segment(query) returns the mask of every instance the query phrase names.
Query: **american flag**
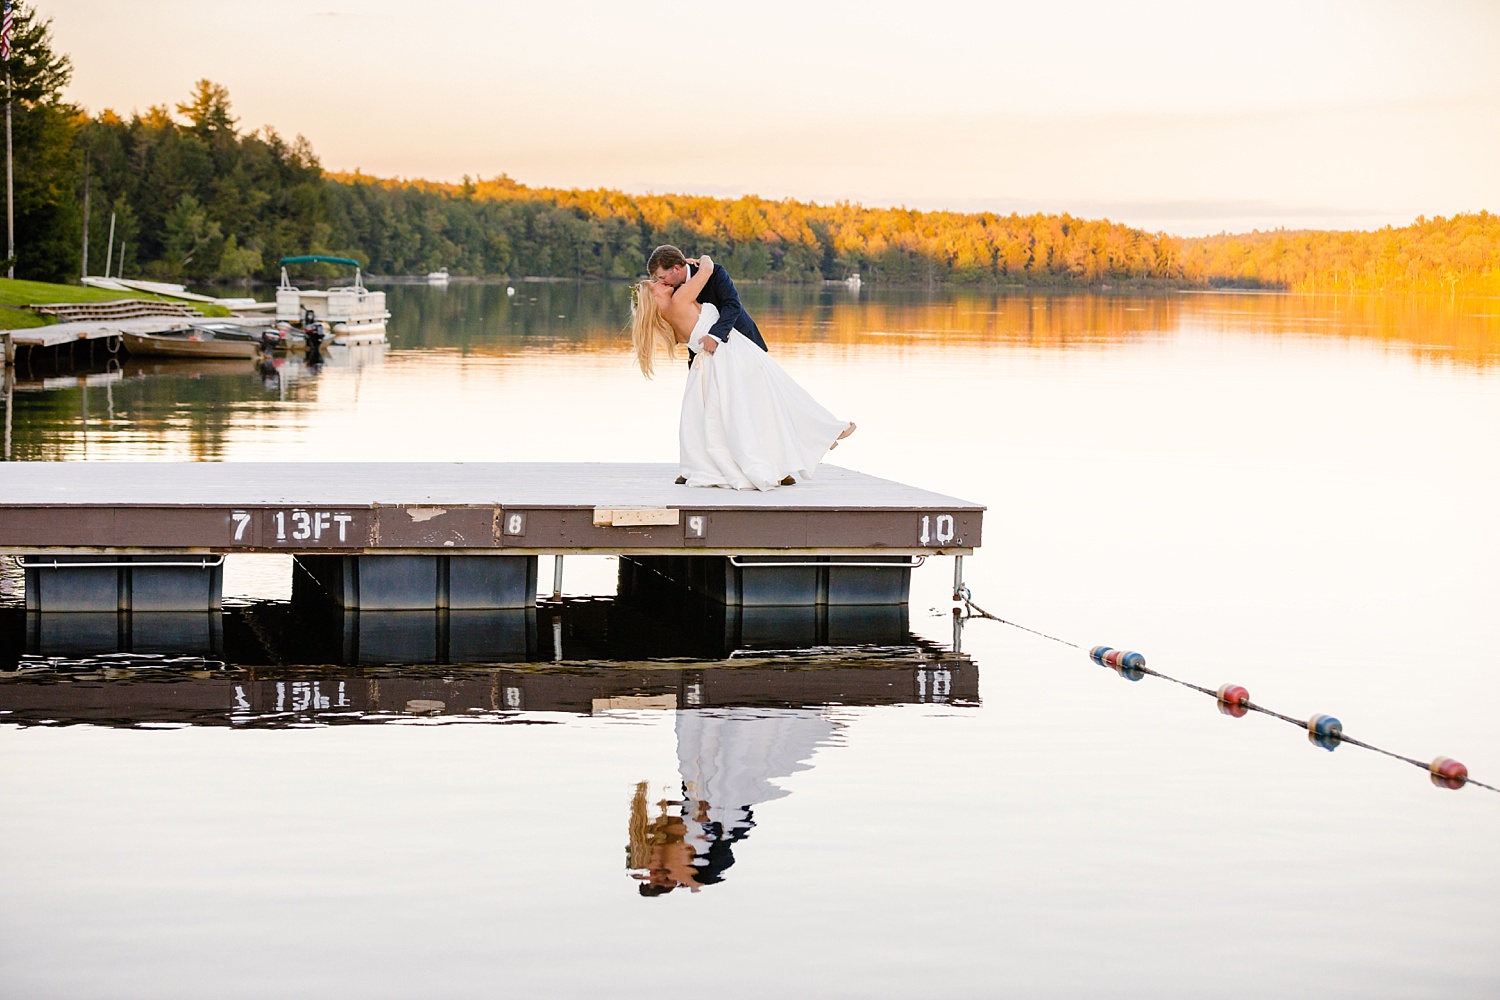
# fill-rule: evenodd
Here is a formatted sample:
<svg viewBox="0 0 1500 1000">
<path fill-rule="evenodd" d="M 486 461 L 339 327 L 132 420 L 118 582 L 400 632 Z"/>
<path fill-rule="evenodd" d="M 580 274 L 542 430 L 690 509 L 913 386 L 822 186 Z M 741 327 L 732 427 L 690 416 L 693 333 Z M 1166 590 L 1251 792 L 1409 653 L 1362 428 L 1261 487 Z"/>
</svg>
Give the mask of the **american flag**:
<svg viewBox="0 0 1500 1000">
<path fill-rule="evenodd" d="M 3 24 L 0 24 L 0 59 L 8 61 L 11 55 L 11 39 L 14 23 L 11 0 L 4 0 Z"/>
</svg>

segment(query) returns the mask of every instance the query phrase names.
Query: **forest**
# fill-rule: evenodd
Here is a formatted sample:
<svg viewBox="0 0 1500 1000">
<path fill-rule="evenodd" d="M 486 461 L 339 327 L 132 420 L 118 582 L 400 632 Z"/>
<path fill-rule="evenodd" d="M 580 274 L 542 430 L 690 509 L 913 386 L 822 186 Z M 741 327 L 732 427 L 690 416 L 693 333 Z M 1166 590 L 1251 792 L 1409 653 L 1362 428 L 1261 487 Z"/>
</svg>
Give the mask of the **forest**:
<svg viewBox="0 0 1500 1000">
<path fill-rule="evenodd" d="M 1201 284 L 1321 292 L 1395 291 L 1500 294 L 1500 215 L 1483 211 L 1444 218 L 1418 218 L 1412 225 L 1368 231 L 1268 231 L 1185 240 L 1183 258 L 1184 277 Z"/>
<path fill-rule="evenodd" d="M 91 115 L 62 97 L 73 70 L 69 56 L 54 51 L 49 25 L 27 2 L 17 2 L 11 71 L 14 83 L 16 278 L 70 282 L 86 271 L 199 282 L 274 278 L 281 256 L 319 252 L 354 257 L 376 275 L 422 274 L 446 266 L 454 275 L 630 278 L 640 274 L 650 248 L 668 242 L 720 259 L 738 280 L 801 282 L 843 279 L 857 273 L 864 281 L 894 284 L 1240 287 L 1327 291 L 1500 291 L 1500 217 L 1483 211 L 1370 232 L 1275 231 L 1192 239 L 1063 214 L 957 213 L 780 200 L 529 187 L 502 175 L 453 184 L 325 171 L 306 138 L 285 139 L 271 126 L 242 130 L 225 87 L 200 79 L 182 102 L 123 115 L 107 109 Z"/>
</svg>

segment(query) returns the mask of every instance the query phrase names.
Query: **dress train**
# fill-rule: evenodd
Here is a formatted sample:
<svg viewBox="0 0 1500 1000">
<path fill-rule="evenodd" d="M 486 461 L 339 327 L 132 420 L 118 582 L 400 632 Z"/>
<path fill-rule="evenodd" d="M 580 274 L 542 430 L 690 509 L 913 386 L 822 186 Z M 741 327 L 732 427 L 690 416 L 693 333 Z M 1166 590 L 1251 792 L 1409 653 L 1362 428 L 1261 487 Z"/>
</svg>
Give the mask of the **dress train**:
<svg viewBox="0 0 1500 1000">
<path fill-rule="evenodd" d="M 817 465 L 839 437 L 850 427 L 849 422 L 835 417 L 796 382 L 766 353 L 736 330 L 710 354 L 700 349 L 719 312 L 712 304 L 705 304 L 688 343 L 697 352 L 685 387 L 680 425 L 680 473 L 689 485 L 765 490 L 774 489 L 789 475 L 799 482 L 813 477 Z"/>
</svg>

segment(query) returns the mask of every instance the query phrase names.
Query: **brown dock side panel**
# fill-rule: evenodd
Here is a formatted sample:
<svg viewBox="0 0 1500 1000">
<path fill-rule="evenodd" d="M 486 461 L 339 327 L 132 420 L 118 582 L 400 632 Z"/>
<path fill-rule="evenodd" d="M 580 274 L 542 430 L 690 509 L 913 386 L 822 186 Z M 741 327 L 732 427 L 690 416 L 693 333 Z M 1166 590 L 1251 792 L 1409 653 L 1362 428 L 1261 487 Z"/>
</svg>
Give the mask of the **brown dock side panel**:
<svg viewBox="0 0 1500 1000">
<path fill-rule="evenodd" d="M 8 463 L 0 467 L 0 553 L 301 552 L 479 552 L 499 549 L 537 553 L 691 552 L 724 555 L 773 552 L 820 554 L 866 552 L 957 555 L 970 553 L 980 545 L 984 506 L 829 465 L 814 480 L 765 493 L 676 486 L 674 466 L 613 463 L 71 463 Z"/>
</svg>

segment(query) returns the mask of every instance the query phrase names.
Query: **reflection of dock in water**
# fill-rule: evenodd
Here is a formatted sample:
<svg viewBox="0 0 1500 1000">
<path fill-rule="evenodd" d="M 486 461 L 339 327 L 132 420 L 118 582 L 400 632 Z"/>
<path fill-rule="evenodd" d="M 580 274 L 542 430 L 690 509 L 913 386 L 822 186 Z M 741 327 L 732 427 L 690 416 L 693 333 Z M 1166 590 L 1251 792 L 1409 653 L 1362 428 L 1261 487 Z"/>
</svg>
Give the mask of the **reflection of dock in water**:
<svg viewBox="0 0 1500 1000">
<path fill-rule="evenodd" d="M 12 722 L 262 724 L 370 721 L 413 715 L 490 717 L 529 711 L 586 713 L 618 708 L 796 707 L 827 704 L 978 703 L 977 677 L 971 661 L 911 635 L 905 613 L 880 615 L 874 609 L 706 607 L 662 621 L 637 604 L 602 598 L 542 603 L 539 607 L 482 611 L 358 611 L 319 604 L 266 602 L 215 612 L 43 613 L 0 608 L 0 719 Z"/>
<path fill-rule="evenodd" d="M 921 643 L 910 633 L 907 606 L 831 607 L 728 607 L 707 601 L 674 606 L 681 614 L 668 618 L 661 609 L 605 597 L 540 602 L 536 607 L 481 610 L 364 610 L 341 608 L 325 602 L 261 602 L 221 611 L 39 612 L 0 606 L 0 672 L 14 670 L 23 657 L 82 659 L 107 654 L 153 654 L 194 657 L 246 666 L 303 665 L 376 666 L 550 662 L 622 662 L 667 659 L 715 659 L 789 651 L 854 647 L 893 650 L 916 649 Z"/>
<path fill-rule="evenodd" d="M 141 654 L 134 658 L 109 655 L 0 677 L 0 722 L 24 725 L 88 724 L 129 727 L 166 724 L 202 726 L 268 727 L 391 722 L 418 718 L 499 722 L 524 719 L 524 713 L 553 712 L 580 714 L 635 709 L 789 709 L 831 705 L 978 704 L 977 667 L 965 657 L 934 653 L 863 657 L 832 652 L 822 658 L 721 662 L 565 666 L 355 669 L 227 668 L 212 661 L 166 663 Z"/>
</svg>

